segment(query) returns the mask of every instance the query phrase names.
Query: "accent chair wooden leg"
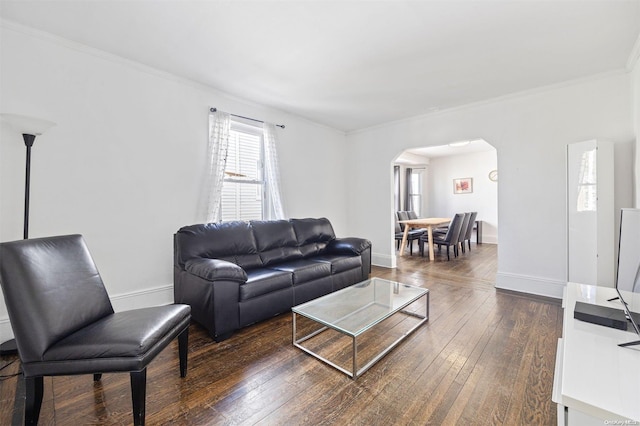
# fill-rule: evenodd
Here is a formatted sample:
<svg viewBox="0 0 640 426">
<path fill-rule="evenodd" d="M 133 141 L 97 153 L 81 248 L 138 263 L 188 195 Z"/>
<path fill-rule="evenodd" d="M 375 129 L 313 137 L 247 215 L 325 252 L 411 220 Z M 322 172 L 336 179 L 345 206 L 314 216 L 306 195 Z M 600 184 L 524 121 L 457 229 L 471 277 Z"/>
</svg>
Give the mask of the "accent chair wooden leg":
<svg viewBox="0 0 640 426">
<path fill-rule="evenodd" d="M 188 356 L 187 358 L 188 350 L 188 336 L 189 328 L 187 327 L 178 337 L 179 352 L 180 370 L 180 377 L 186 377 L 187 371 L 187 366 Z"/>
<path fill-rule="evenodd" d="M 93 375 L 93 378 L 94 382 L 97 382 L 101 380 L 102 374 L 103 373 L 97 373 Z"/>
<path fill-rule="evenodd" d="M 37 425 L 41 407 L 43 396 L 43 379 L 42 375 L 37 377 L 25 377 L 26 398 L 25 405 L 25 412 L 24 425 Z"/>
<path fill-rule="evenodd" d="M 131 389 L 132 397 L 133 412 L 134 426 L 144 426 L 145 422 L 145 411 L 146 389 L 146 368 L 141 371 L 137 371 L 130 372 Z"/>
</svg>

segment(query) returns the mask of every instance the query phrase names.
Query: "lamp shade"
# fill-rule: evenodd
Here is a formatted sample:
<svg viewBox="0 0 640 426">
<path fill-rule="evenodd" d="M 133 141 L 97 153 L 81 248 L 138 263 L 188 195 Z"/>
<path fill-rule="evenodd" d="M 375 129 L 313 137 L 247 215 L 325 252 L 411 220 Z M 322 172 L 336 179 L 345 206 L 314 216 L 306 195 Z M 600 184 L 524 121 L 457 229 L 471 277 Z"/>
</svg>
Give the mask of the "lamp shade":
<svg viewBox="0 0 640 426">
<path fill-rule="evenodd" d="M 0 113 L 0 120 L 7 125 L 16 131 L 22 134 L 37 135 L 41 135 L 47 130 L 55 125 L 55 123 L 47 120 L 28 116 L 6 113 Z"/>
</svg>

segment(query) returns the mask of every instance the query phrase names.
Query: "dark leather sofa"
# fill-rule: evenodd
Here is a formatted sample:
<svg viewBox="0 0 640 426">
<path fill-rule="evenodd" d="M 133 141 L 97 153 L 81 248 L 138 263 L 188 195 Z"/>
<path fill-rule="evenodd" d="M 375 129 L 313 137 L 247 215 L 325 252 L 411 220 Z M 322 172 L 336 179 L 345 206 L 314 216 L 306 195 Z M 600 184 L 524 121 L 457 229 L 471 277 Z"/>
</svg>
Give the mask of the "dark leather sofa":
<svg viewBox="0 0 640 426">
<path fill-rule="evenodd" d="M 226 339 L 237 329 L 288 311 L 294 306 L 367 279 L 371 270 L 371 242 L 361 238 L 336 238 L 331 224 L 327 218 L 310 218 L 270 221 L 240 221 L 192 225 L 181 228 L 174 236 L 174 302 L 191 305 L 193 319 L 205 327 L 217 342 Z"/>
</svg>

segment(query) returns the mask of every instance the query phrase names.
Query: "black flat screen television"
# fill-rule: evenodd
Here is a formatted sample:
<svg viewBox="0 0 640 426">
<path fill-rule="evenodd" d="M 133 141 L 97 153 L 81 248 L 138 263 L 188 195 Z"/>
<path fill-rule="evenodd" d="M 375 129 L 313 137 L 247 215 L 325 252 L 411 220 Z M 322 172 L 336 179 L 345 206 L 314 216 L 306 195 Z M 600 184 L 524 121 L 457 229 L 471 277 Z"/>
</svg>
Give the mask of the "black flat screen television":
<svg viewBox="0 0 640 426">
<path fill-rule="evenodd" d="M 622 304 L 627 318 L 636 334 L 640 337 L 640 329 L 637 322 L 638 314 L 630 312 L 628 303 L 629 299 L 635 295 L 632 293 L 640 293 L 640 209 L 623 208 L 621 212 L 619 242 L 618 260 L 615 287 L 619 298 Z M 640 345 L 640 340 L 619 344 L 621 347 Z M 625 292 L 624 296 L 621 292 Z"/>
</svg>

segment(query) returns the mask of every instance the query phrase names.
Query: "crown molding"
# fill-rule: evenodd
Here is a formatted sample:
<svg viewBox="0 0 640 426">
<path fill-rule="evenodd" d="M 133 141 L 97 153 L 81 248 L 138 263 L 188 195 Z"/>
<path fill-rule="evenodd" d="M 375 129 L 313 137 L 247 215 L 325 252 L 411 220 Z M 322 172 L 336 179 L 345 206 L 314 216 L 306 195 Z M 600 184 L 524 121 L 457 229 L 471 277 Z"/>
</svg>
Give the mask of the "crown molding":
<svg viewBox="0 0 640 426">
<path fill-rule="evenodd" d="M 516 92 L 500 96 L 436 110 L 429 112 L 384 123 L 360 129 L 353 130 L 346 133 L 349 136 L 385 128 L 392 126 L 406 124 L 436 116 L 456 112 L 463 111 L 507 101 L 569 87 L 616 76 L 628 74 L 628 71 L 624 68 L 614 70 L 552 84 Z"/>
<path fill-rule="evenodd" d="M 181 84 L 218 96 L 231 100 L 262 111 L 270 111 L 264 115 L 268 117 L 277 116 L 283 114 L 311 125 L 331 131 L 342 136 L 346 135 L 345 131 L 316 122 L 292 112 L 265 104 L 260 104 L 254 101 L 231 94 L 202 82 L 177 75 L 106 51 L 31 27 L 0 17 L 0 27 L 12 31 L 36 38 L 73 50 L 124 66 L 177 83 Z M 272 121 L 286 121 L 287 117 L 274 119 Z M 220 109 L 225 109 L 224 105 L 219 105 Z M 207 112 L 210 106 L 206 106 Z M 254 113 L 245 113 L 249 115 Z"/>
<path fill-rule="evenodd" d="M 133 68 L 137 70 L 173 81 L 208 90 L 215 90 L 215 89 L 192 80 L 187 79 L 165 71 L 146 65 L 142 63 L 119 56 L 97 48 L 50 33 L 12 21 L 0 17 L 0 27 L 48 42 L 108 61 Z"/>
</svg>

